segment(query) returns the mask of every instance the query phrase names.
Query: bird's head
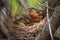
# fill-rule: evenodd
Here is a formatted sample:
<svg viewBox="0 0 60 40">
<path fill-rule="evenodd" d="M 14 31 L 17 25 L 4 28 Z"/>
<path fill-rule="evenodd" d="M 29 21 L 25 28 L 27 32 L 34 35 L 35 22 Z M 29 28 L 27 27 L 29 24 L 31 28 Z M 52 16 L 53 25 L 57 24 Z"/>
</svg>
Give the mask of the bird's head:
<svg viewBox="0 0 60 40">
<path fill-rule="evenodd" d="M 36 12 L 35 8 L 31 7 L 33 8 L 28 8 L 27 10 L 29 13 Z"/>
</svg>

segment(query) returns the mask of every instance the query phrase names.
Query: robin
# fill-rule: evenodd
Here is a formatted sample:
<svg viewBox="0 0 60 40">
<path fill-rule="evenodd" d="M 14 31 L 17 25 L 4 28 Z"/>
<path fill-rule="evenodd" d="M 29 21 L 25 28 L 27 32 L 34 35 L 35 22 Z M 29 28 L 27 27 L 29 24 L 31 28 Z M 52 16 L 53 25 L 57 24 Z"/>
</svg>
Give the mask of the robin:
<svg viewBox="0 0 60 40">
<path fill-rule="evenodd" d="M 30 19 L 34 21 L 38 21 L 42 20 L 43 16 L 42 13 L 44 12 L 39 11 L 39 13 L 37 12 L 35 8 L 30 8 L 28 12 L 29 12 Z M 41 15 L 42 15 L 42 16 L 41 17 Z"/>
</svg>

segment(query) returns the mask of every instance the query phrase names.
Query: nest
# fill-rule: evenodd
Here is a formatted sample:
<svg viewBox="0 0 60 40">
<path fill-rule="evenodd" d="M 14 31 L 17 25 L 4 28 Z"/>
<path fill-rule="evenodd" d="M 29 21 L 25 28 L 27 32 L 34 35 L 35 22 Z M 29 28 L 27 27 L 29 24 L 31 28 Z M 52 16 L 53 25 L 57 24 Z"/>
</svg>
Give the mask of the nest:
<svg viewBox="0 0 60 40">
<path fill-rule="evenodd" d="M 9 38 L 9 39 L 20 39 L 20 40 L 36 40 L 38 35 L 40 35 L 41 32 L 43 28 L 44 25 L 45 25 L 46 22 L 46 17 L 38 23 L 35 23 L 34 25 L 31 26 L 26 26 L 26 27 L 20 27 L 21 26 L 15 25 L 13 22 L 9 17 L 5 18 L 5 20 L 3 21 L 0 20 L 0 28 L 3 34 L 4 33 L 4 35 L 6 35 L 7 38 Z M 7 19 L 8 18 L 8 19 Z"/>
</svg>

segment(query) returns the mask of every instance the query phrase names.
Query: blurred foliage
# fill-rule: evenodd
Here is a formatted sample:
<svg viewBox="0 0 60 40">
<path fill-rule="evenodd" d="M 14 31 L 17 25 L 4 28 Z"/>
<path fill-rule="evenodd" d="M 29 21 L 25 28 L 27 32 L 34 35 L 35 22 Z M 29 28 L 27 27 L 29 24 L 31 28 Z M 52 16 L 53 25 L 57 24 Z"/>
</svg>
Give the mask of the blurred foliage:
<svg viewBox="0 0 60 40">
<path fill-rule="evenodd" d="M 60 39 L 60 25 L 55 32 L 54 37 L 55 35 L 55 37 Z"/>
<path fill-rule="evenodd" d="M 39 5 L 45 1 L 43 0 L 26 0 L 26 2 L 29 8 L 32 7 L 39 9 L 40 9 L 40 6 L 42 9 L 42 6 Z"/>
<path fill-rule="evenodd" d="M 36 0 L 26 0 L 29 7 L 35 7 L 39 5 L 36 5 L 40 2 Z"/>
<path fill-rule="evenodd" d="M 11 12 L 14 17 L 18 12 L 19 14 L 21 7 L 18 2 L 17 0 L 9 0 L 11 7 Z"/>
<path fill-rule="evenodd" d="M 18 0 L 9 0 L 11 6 L 11 14 L 14 16 L 15 16 L 16 14 L 18 14 L 18 13 L 21 14 L 21 11 L 23 11 L 22 13 L 24 14 L 25 13 L 24 11 L 26 10 L 22 7 L 22 5 L 19 4 Z M 39 5 L 44 2 L 44 0 L 24 0 L 28 6 L 28 8 L 33 7 L 39 9 L 41 8 L 42 9 L 42 6 Z M 24 12 L 24 13 L 23 12 Z"/>
</svg>

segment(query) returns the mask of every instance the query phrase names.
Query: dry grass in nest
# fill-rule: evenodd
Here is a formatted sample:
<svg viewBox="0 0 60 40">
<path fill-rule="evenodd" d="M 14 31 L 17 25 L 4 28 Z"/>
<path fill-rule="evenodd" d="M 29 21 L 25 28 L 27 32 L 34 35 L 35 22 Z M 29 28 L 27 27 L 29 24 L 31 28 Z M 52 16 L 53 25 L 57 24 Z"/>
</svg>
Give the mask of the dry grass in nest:
<svg viewBox="0 0 60 40">
<path fill-rule="evenodd" d="M 5 21 L 0 21 L 1 26 L 0 27 L 3 32 L 8 38 L 12 39 L 16 39 L 27 40 L 34 40 L 38 37 L 36 36 L 39 35 L 41 33 L 42 29 L 46 22 L 46 17 L 38 23 L 35 24 L 31 26 L 21 27 L 17 25 L 16 25 L 11 21 L 13 20 L 7 19 L 3 20 Z"/>
</svg>

